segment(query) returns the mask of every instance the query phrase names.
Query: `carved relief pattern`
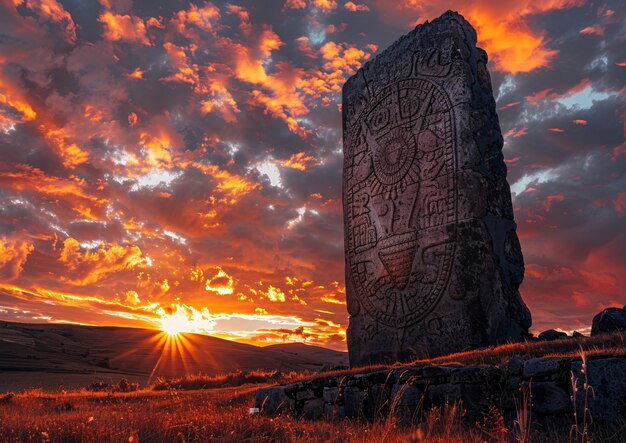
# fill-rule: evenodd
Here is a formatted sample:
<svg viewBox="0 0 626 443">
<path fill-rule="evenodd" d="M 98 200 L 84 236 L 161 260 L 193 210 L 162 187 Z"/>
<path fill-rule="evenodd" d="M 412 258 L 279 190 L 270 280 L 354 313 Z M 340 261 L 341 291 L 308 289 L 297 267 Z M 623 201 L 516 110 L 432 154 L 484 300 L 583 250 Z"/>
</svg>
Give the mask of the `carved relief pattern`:
<svg viewBox="0 0 626 443">
<path fill-rule="evenodd" d="M 417 76 L 394 81 L 379 89 L 377 94 L 365 104 L 360 103 L 360 113 L 355 115 L 345 144 L 350 154 L 346 159 L 344 180 L 348 275 L 358 301 L 372 317 L 386 325 L 399 328 L 413 324 L 423 318 L 436 306 L 449 279 L 454 251 L 454 232 L 456 225 L 456 207 L 454 129 L 450 100 L 446 93 L 433 79 L 447 75 L 450 67 L 437 65 L 430 53 L 426 63 L 416 65 L 413 70 Z"/>
</svg>

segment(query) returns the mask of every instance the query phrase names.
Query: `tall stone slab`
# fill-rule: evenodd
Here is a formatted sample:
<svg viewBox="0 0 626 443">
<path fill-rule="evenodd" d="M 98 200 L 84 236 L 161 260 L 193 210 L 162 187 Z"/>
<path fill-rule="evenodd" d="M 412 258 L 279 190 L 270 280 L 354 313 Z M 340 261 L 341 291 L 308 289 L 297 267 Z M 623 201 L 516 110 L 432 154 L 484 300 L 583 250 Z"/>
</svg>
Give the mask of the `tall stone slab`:
<svg viewBox="0 0 626 443">
<path fill-rule="evenodd" d="M 521 298 L 518 289 L 524 274 L 523 258 L 517 235 L 502 149 L 503 143 L 487 68 L 487 53 L 476 46 L 476 32 L 460 14 L 449 11 L 434 21 L 417 27 L 365 65 L 344 84 L 342 109 L 344 148 L 343 193 L 346 264 L 347 307 L 350 317 L 347 339 L 351 366 L 377 362 L 403 360 L 423 356 L 434 356 L 524 338 L 531 323 L 530 313 Z"/>
</svg>

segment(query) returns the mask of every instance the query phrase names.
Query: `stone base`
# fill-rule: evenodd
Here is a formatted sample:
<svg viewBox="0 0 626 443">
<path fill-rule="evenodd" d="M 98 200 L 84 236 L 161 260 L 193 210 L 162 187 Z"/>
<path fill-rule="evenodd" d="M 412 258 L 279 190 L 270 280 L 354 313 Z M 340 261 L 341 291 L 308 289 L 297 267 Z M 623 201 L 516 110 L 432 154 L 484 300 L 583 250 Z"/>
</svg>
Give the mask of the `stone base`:
<svg viewBox="0 0 626 443">
<path fill-rule="evenodd" d="M 563 358 L 533 358 L 526 361 L 517 356 L 502 366 L 480 365 L 471 366 L 453 365 L 436 366 L 421 364 L 362 373 L 346 372 L 321 377 L 288 385 L 263 388 L 257 391 L 255 406 L 264 414 L 286 413 L 309 419 L 341 420 L 345 417 L 372 420 L 393 414 L 403 423 L 418 423 L 423 412 L 433 407 L 442 407 L 448 404 L 460 403 L 466 410 L 465 416 L 470 424 L 480 421 L 493 405 L 511 425 L 522 409 L 527 409 L 537 427 L 557 422 L 573 424 L 576 416 L 579 421 L 578 426 L 589 425 L 603 427 L 623 426 L 626 418 L 626 355 L 590 357 L 586 360 Z"/>
</svg>

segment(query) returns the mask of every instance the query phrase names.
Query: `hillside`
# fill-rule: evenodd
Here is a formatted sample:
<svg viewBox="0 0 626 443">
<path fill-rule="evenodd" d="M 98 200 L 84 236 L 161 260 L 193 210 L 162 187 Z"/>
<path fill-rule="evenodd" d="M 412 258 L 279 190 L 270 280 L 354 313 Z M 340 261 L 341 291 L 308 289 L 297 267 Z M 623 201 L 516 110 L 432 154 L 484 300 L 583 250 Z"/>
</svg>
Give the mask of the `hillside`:
<svg viewBox="0 0 626 443">
<path fill-rule="evenodd" d="M 197 334 L 182 334 L 174 341 L 161 331 L 145 329 L 118 327 L 102 327 L 56 324 L 25 324 L 0 321 L 0 392 L 31 387 L 55 388 L 58 384 L 70 387 L 83 386 L 93 381 L 110 380 L 115 381 L 122 377 L 145 384 L 149 379 L 157 377 L 176 377 L 197 373 L 214 374 L 239 370 L 265 369 L 296 370 L 317 370 L 326 365 L 347 365 L 347 353 L 301 344 L 289 344 L 260 347 Z"/>
</svg>

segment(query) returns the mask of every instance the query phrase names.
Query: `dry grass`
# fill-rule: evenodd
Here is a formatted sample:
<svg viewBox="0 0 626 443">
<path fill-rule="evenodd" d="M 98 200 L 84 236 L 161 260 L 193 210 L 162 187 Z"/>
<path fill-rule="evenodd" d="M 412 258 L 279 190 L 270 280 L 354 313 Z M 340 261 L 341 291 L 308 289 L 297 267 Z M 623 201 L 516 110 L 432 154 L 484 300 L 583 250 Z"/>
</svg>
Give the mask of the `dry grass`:
<svg viewBox="0 0 626 443">
<path fill-rule="evenodd" d="M 517 342 L 451 354 L 445 356 L 419 359 L 409 363 L 398 363 L 391 365 L 378 364 L 354 368 L 348 370 L 331 372 L 327 374 L 339 374 L 358 373 L 363 371 L 402 367 L 417 364 L 445 365 L 450 364 L 473 365 L 494 365 L 498 366 L 505 363 L 514 356 L 519 356 L 526 359 L 542 357 L 580 358 L 581 352 L 588 357 L 612 354 L 626 354 L 626 332 L 620 331 L 591 337 L 572 338 L 550 341 L 540 341 L 536 340 L 523 342 Z"/>
<path fill-rule="evenodd" d="M 146 390 L 131 392 L 93 392 L 89 390 L 49 393 L 38 390 L 0 396 L 0 441 L 13 442 L 232 442 L 309 442 L 317 441 L 340 442 L 471 442 L 590 441 L 585 423 L 571 433 L 560 424 L 548 429 L 535 429 L 528 415 L 519 416 L 517 425 L 507 431 L 502 417 L 496 409 L 491 410 L 478 423 L 468 424 L 464 418 L 465 412 L 460 405 L 449 405 L 420 412 L 421 421 L 400 422 L 394 413 L 395 406 L 391 404 L 392 414 L 379 416 L 373 423 L 347 419 L 340 421 L 323 420 L 314 422 L 285 415 L 276 417 L 249 415 L 249 408 L 254 406 L 254 394 L 260 386 L 282 382 L 292 382 L 314 374 L 285 373 L 281 374 L 259 371 L 250 373 L 237 372 L 216 377 L 198 376 L 164 382 L 155 386 L 156 390 Z M 501 364 L 515 354 L 527 358 L 550 355 L 572 357 L 625 352 L 623 333 L 591 338 L 511 344 L 494 348 L 420 361 L 436 364 L 456 362 L 466 364 Z M 258 383 L 232 387 L 216 387 L 251 382 Z M 604 437 L 593 441 L 610 441 Z M 525 411 L 527 405 L 520 405 L 520 410 Z M 197 388 L 213 389 L 190 390 Z"/>
<path fill-rule="evenodd" d="M 159 378 L 151 387 L 154 391 L 159 391 L 171 389 L 188 390 L 209 389 L 240 386 L 248 384 L 287 384 L 304 377 L 309 377 L 315 374 L 310 371 L 305 371 L 299 372 L 293 371 L 287 372 L 275 371 L 258 370 L 254 371 L 238 371 L 212 376 L 203 374 L 189 375 L 180 378 L 168 379 Z"/>
<path fill-rule="evenodd" d="M 253 406 L 254 394 L 258 386 L 239 387 L 197 391 L 141 391 L 129 393 L 97 393 L 84 391 L 53 394 L 33 391 L 15 395 L 9 402 L 0 406 L 0 441 L 49 442 L 198 442 L 210 441 L 225 442 L 256 442 L 261 441 L 284 442 L 328 441 L 333 442 L 367 442 L 374 441 L 397 442 L 413 441 L 482 442 L 487 436 L 478 428 L 468 428 L 460 421 L 461 409 L 454 405 L 430 412 L 420 426 L 400 426 L 393 420 L 379 420 L 373 423 L 345 419 L 340 423 L 328 421 L 312 422 L 287 416 L 269 417 L 249 414 L 249 407 Z"/>
</svg>

